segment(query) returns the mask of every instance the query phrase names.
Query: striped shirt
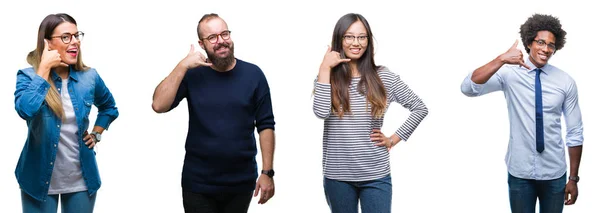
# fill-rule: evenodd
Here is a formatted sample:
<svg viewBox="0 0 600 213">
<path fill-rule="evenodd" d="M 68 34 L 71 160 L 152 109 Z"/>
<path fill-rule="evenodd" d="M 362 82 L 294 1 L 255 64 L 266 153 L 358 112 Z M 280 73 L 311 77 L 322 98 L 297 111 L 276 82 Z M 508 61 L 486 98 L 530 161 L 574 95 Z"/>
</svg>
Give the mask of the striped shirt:
<svg viewBox="0 0 600 213">
<path fill-rule="evenodd" d="M 317 82 L 315 84 L 315 93 L 313 105 L 313 111 L 317 117 L 324 119 L 323 146 L 323 172 L 325 177 L 336 180 L 345 181 L 367 181 L 382 178 L 390 174 L 389 154 L 386 147 L 374 146 L 375 142 L 371 141 L 370 136 L 373 128 L 381 128 L 384 118 L 373 119 L 371 115 L 370 108 L 367 104 L 366 97 L 360 94 L 357 87 L 360 77 L 352 78 L 349 90 L 351 113 L 345 113 L 341 119 L 332 111 L 331 90 L 331 85 Z M 383 83 L 387 94 L 387 101 L 386 112 L 391 102 L 396 102 L 409 109 L 411 113 L 407 120 L 394 132 L 405 142 L 428 113 L 428 109 L 418 96 L 400 79 L 399 75 L 391 72 L 386 67 L 381 67 L 378 72 L 379 76 Z"/>
</svg>

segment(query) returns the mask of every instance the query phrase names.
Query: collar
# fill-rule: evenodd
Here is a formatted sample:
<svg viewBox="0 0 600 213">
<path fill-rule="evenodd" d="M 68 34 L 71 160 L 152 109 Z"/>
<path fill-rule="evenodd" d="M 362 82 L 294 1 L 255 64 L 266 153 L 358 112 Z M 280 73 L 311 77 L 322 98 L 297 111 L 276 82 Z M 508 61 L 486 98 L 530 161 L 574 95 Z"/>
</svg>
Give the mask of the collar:
<svg viewBox="0 0 600 213">
<path fill-rule="evenodd" d="M 76 71 L 73 67 L 73 65 L 69 65 L 69 76 L 70 80 L 72 80 L 76 82 L 78 81 L 78 74 L 77 76 Z M 61 81 L 60 76 L 58 76 L 54 70 L 53 70 L 50 75 L 51 75 L 52 79 L 54 79 L 54 81 L 59 81 L 60 79 Z"/>
<path fill-rule="evenodd" d="M 525 64 L 532 68 L 527 71 L 530 72 L 534 71 L 538 68 L 542 70 L 542 73 L 548 74 L 548 70 L 549 71 L 551 67 L 547 62 L 544 66 L 540 67 L 536 67 L 530 60 L 530 56 L 527 56 L 525 60 Z M 526 69 L 525 67 L 524 69 Z"/>
</svg>

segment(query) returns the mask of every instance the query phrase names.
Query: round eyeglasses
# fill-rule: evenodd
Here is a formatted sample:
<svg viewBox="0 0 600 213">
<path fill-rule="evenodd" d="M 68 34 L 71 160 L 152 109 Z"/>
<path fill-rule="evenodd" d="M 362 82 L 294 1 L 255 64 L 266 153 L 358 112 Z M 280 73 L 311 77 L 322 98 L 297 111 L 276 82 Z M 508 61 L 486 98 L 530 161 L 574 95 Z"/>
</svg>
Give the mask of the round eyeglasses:
<svg viewBox="0 0 600 213">
<path fill-rule="evenodd" d="M 73 37 L 79 41 L 80 41 L 83 39 L 84 33 L 80 31 L 78 31 L 78 32 L 74 34 L 68 33 L 63 33 L 62 35 L 58 36 L 53 36 L 50 38 L 59 38 L 61 39 L 63 43 L 68 44 L 71 42 Z"/>
<path fill-rule="evenodd" d="M 556 48 L 555 44 L 551 43 L 547 43 L 543 40 L 539 39 L 540 40 L 534 40 L 539 47 L 543 49 L 544 48 L 547 46 L 551 52 L 553 52 L 557 49 Z"/>
<path fill-rule="evenodd" d="M 364 44 L 368 41 L 368 36 L 363 35 L 359 36 L 348 35 L 344 35 L 343 38 L 343 39 L 346 43 L 347 44 L 351 44 L 356 40 L 358 40 L 359 43 Z"/>
<path fill-rule="evenodd" d="M 231 31 L 227 30 L 224 31 L 218 34 L 213 34 L 201 39 L 202 40 L 207 40 L 211 43 L 213 44 L 217 43 L 219 35 L 223 40 L 227 40 L 231 37 L 230 36 Z"/>
</svg>

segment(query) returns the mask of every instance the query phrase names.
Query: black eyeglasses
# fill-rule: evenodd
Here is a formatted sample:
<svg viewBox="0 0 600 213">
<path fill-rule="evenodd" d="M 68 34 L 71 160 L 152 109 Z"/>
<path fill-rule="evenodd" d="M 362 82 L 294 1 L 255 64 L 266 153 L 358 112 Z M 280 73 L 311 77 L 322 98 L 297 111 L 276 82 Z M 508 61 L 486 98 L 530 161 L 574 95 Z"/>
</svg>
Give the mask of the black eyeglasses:
<svg viewBox="0 0 600 213">
<path fill-rule="evenodd" d="M 348 44 L 352 44 L 356 38 L 357 40 L 358 38 L 358 42 L 363 44 L 367 42 L 367 40 L 368 36 L 363 35 L 359 36 L 348 35 L 344 35 L 343 37 L 344 41 Z"/>
<path fill-rule="evenodd" d="M 224 31 L 218 34 L 213 34 L 201 39 L 202 40 L 208 40 L 210 43 L 215 44 L 218 40 L 218 38 L 220 35 L 223 40 L 227 40 L 231 37 L 230 36 L 231 31 L 227 30 Z"/>
<path fill-rule="evenodd" d="M 63 33 L 62 35 L 58 36 L 53 36 L 50 38 L 59 38 L 61 39 L 63 43 L 68 44 L 71 42 L 73 37 L 79 41 L 80 41 L 83 39 L 84 33 L 80 31 L 78 31 L 78 32 L 74 34 L 68 33 Z"/>
<path fill-rule="evenodd" d="M 551 43 L 547 43 L 543 40 L 534 40 L 534 42 L 536 42 L 538 46 L 542 47 L 540 48 L 545 48 L 547 46 L 551 51 L 555 51 L 556 49 L 556 48 L 555 44 Z"/>
</svg>

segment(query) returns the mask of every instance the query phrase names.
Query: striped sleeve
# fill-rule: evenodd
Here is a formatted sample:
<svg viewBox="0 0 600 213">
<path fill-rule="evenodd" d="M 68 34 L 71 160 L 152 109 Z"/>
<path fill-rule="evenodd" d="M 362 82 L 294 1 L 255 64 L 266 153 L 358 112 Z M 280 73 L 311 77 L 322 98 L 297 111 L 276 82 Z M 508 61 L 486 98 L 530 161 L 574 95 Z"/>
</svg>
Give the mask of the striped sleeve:
<svg viewBox="0 0 600 213">
<path fill-rule="evenodd" d="M 399 136 L 402 140 L 407 141 L 408 139 L 417 127 L 426 116 L 428 113 L 428 109 L 419 97 L 400 79 L 399 75 L 394 74 L 391 84 L 390 95 L 392 100 L 400 104 L 405 108 L 409 109 L 411 113 L 405 122 L 399 127 L 395 133 Z"/>
<path fill-rule="evenodd" d="M 324 119 L 328 118 L 331 112 L 331 85 L 318 82 L 315 82 L 315 87 L 314 91 L 315 93 L 313 103 L 313 111 L 318 118 Z"/>
</svg>

